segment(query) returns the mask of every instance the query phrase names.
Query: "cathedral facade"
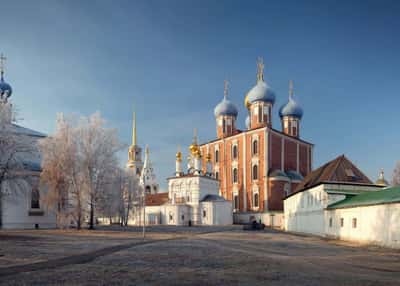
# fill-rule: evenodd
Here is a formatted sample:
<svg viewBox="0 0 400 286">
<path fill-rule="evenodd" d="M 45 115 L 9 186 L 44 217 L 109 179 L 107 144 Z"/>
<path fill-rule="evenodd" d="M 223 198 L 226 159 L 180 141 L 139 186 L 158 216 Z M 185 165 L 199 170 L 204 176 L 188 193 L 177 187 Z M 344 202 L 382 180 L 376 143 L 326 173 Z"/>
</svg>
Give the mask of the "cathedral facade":
<svg viewBox="0 0 400 286">
<path fill-rule="evenodd" d="M 244 101 L 248 114 L 246 121 L 246 130 L 237 130 L 236 123 L 238 109 L 228 98 L 228 92 L 227 83 L 225 83 L 224 98 L 214 109 L 216 124 L 216 139 L 200 145 L 203 163 L 203 173 L 207 172 L 205 165 L 210 164 L 214 177 L 220 181 L 220 194 L 226 199 L 232 201 L 233 209 L 236 214 L 234 222 L 247 222 L 251 219 L 261 219 L 267 224 L 273 224 L 272 216 L 281 216 L 283 209 L 283 198 L 291 193 L 295 188 L 312 169 L 313 151 L 313 144 L 301 139 L 301 122 L 303 111 L 299 104 L 294 100 L 292 83 L 290 83 L 288 102 L 279 109 L 279 115 L 281 119 L 281 130 L 273 129 L 272 116 L 274 111 L 275 95 L 264 79 L 262 59 L 259 59 L 256 85 L 246 94 Z M 276 226 L 282 223 L 276 220 Z"/>
</svg>

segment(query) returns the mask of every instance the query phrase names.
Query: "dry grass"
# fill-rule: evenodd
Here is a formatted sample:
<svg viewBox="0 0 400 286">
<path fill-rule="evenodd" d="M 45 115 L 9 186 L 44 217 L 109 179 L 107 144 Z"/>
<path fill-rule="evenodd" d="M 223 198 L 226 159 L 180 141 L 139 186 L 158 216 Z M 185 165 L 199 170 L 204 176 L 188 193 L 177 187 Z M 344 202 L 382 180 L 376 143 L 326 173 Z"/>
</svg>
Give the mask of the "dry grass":
<svg viewBox="0 0 400 286">
<path fill-rule="evenodd" d="M 30 272 L 21 272 L 1 277 L 1 267 L 9 267 L 10 264 L 0 266 L 0 284 L 5 285 L 177 285 L 334 285 L 399 285 L 400 277 L 400 252 L 387 249 L 341 245 L 313 237 L 304 237 L 267 231 L 263 232 L 243 232 L 237 229 L 230 230 L 222 228 L 220 232 L 208 233 L 207 229 L 168 228 L 164 230 L 155 228 L 148 233 L 149 244 L 143 245 L 135 244 L 117 251 L 96 257 L 90 262 L 80 263 L 76 261 L 62 266 Z M 33 237 L 30 241 L 22 239 L 4 240 L 8 246 L 4 249 L 7 257 L 28 257 L 25 263 L 35 262 L 35 259 L 54 259 L 65 256 L 80 255 L 112 246 L 141 241 L 141 233 L 136 229 L 121 232 L 104 229 L 95 232 L 87 231 L 78 232 L 70 231 L 11 232 L 5 235 Z M 36 248 L 41 251 L 32 251 L 31 247 Z M 32 244 L 26 247 L 26 243 Z"/>
</svg>

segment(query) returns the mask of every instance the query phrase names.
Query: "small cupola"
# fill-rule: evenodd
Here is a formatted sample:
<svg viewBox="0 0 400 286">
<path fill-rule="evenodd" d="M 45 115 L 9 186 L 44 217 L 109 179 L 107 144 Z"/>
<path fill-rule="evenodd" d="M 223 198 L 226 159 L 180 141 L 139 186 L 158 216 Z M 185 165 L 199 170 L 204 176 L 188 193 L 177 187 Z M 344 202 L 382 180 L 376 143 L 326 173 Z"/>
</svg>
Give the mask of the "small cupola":
<svg viewBox="0 0 400 286">
<path fill-rule="evenodd" d="M 389 184 L 387 180 L 385 179 L 384 174 L 384 170 L 382 169 L 379 174 L 377 181 L 376 180 L 375 184 L 378 185 L 386 187 L 390 185 Z"/>
<path fill-rule="evenodd" d="M 282 125 L 282 131 L 286 134 L 295 137 L 299 137 L 300 122 L 303 115 L 303 111 L 299 104 L 294 100 L 293 95 L 293 83 L 292 79 L 289 83 L 289 98 L 287 103 L 281 107 L 279 111 L 279 115 L 281 119 Z"/>
<path fill-rule="evenodd" d="M 214 110 L 214 114 L 216 119 L 217 130 L 217 134 L 218 138 L 226 137 L 234 134 L 236 130 L 236 120 L 238 113 L 236 106 L 228 99 L 228 81 L 225 80 L 224 85 L 224 97 L 222 101 L 218 103 Z"/>
</svg>

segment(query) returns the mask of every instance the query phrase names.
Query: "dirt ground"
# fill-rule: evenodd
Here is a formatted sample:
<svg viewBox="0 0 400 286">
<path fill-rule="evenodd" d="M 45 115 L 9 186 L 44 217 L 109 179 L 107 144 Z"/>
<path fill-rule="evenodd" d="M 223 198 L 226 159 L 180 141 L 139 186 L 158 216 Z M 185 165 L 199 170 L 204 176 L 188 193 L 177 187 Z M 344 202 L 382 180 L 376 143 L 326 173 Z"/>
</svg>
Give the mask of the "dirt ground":
<svg viewBox="0 0 400 286">
<path fill-rule="evenodd" d="M 240 227 L 151 227 L 144 241 L 141 236 L 141 228 L 128 228 L 123 231 L 117 226 L 90 231 L 62 230 L 14 231 L 0 231 L 0 285 L 240 285 L 400 285 L 400 251 L 370 246 L 362 246 L 336 241 L 329 241 L 313 237 L 295 235 L 269 230 L 258 232 L 243 232 Z"/>
</svg>

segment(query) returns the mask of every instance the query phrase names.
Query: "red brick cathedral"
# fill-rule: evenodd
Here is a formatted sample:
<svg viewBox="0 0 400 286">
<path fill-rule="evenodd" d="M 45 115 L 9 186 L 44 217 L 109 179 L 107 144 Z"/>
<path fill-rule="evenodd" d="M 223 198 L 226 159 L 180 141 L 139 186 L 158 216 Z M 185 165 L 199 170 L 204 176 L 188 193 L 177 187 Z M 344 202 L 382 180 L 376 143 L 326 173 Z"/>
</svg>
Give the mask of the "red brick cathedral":
<svg viewBox="0 0 400 286">
<path fill-rule="evenodd" d="M 238 111 L 236 107 L 227 97 L 227 83 L 225 84 L 224 97 L 220 103 L 216 106 L 214 111 L 216 122 L 217 139 L 201 145 L 201 153 L 207 155 L 203 157 L 203 171 L 206 172 L 205 167 L 207 162 L 211 162 L 215 178 L 220 179 L 220 192 L 223 197 L 233 202 L 233 208 L 236 213 L 272 213 L 283 210 L 283 203 L 282 199 L 294 189 L 312 169 L 313 149 L 313 144 L 300 139 L 300 125 L 303 114 L 303 110 L 294 99 L 292 83 L 290 83 L 288 102 L 280 108 L 279 113 L 281 120 L 281 131 L 272 128 L 272 115 L 274 111 L 275 94 L 264 80 L 262 59 L 258 59 L 257 83 L 247 94 L 244 100 L 248 113 L 246 121 L 247 130 L 242 131 L 236 128 L 236 122 Z"/>
</svg>

